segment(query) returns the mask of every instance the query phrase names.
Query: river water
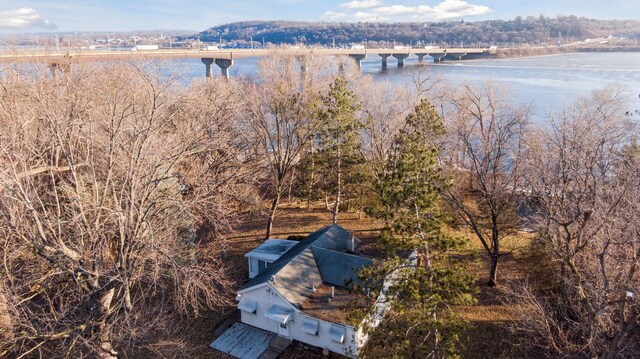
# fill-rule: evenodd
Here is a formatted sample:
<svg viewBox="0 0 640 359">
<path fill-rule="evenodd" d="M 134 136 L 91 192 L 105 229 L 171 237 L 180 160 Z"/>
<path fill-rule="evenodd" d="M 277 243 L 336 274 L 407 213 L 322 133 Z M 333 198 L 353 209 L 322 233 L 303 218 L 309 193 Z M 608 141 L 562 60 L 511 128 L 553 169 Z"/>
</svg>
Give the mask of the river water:
<svg viewBox="0 0 640 359">
<path fill-rule="evenodd" d="M 407 59 L 403 68 L 397 68 L 395 60 L 390 57 L 387 70 L 382 70 L 379 56 L 370 56 L 363 60 L 361 68 L 362 72 L 380 81 L 387 81 L 399 85 L 412 86 L 412 76 L 418 67 L 426 68 L 450 84 L 471 83 L 480 84 L 489 80 L 507 89 L 512 101 L 519 103 L 532 103 L 537 117 L 543 116 L 546 112 L 557 110 L 592 91 L 613 86 L 622 88 L 630 109 L 640 109 L 640 53 L 569 53 L 534 57 L 503 59 L 492 59 L 452 62 L 422 66 L 417 65 L 417 57 L 413 56 Z M 237 59 L 230 70 L 231 76 L 256 76 L 258 58 Z M 198 59 L 177 60 L 188 78 L 204 77 L 204 66 Z M 214 73 L 218 73 L 218 68 L 214 66 Z"/>
</svg>

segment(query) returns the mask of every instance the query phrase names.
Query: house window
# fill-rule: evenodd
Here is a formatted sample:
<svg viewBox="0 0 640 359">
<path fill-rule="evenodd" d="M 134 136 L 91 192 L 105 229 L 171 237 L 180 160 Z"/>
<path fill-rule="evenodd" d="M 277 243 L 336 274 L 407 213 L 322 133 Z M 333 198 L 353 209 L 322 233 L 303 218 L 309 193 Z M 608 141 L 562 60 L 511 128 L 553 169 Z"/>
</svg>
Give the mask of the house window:
<svg viewBox="0 0 640 359">
<path fill-rule="evenodd" d="M 305 317 L 303 321 L 303 328 L 306 333 L 312 335 L 318 335 L 319 327 L 319 320 L 313 319 L 314 318 Z"/>
<path fill-rule="evenodd" d="M 258 305 L 257 301 L 253 299 L 249 298 L 242 298 L 237 306 L 241 311 L 252 314 L 256 314 Z"/>
<path fill-rule="evenodd" d="M 267 263 L 266 261 L 258 260 L 258 273 L 262 272 L 267 267 Z"/>
<path fill-rule="evenodd" d="M 280 323 L 280 327 L 283 329 L 286 329 L 287 328 L 287 324 L 284 324 Z"/>
<path fill-rule="evenodd" d="M 285 326 L 284 329 L 287 323 L 292 319 L 292 311 L 288 308 L 275 304 L 268 308 L 266 314 L 265 312 L 265 317 L 278 323 Z"/>
<path fill-rule="evenodd" d="M 273 263 L 271 263 L 263 260 L 259 260 L 254 258 L 250 258 L 249 261 L 249 267 L 250 277 L 252 277 L 262 272 L 268 267 Z"/>
<path fill-rule="evenodd" d="M 329 337 L 330 337 L 332 341 L 339 343 L 344 343 L 345 333 L 345 328 L 341 326 L 332 325 L 330 328 L 329 333 Z"/>
</svg>

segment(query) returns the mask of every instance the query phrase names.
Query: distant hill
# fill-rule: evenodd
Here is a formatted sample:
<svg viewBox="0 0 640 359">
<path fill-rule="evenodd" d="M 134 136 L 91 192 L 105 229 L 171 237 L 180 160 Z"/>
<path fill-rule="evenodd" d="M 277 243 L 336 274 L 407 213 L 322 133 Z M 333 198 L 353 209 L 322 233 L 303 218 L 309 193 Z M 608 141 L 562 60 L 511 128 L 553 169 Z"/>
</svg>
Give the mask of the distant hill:
<svg viewBox="0 0 640 359">
<path fill-rule="evenodd" d="M 369 46 L 383 46 L 393 42 L 397 44 L 435 44 L 446 43 L 450 45 L 471 44 L 485 46 L 509 43 L 536 44 L 547 42 L 563 42 L 591 38 L 606 37 L 611 35 L 635 39 L 640 38 L 640 21 L 632 20 L 597 20 L 572 16 L 546 17 L 542 16 L 536 17 L 517 17 L 512 20 L 492 20 L 473 22 L 456 21 L 442 22 L 410 23 L 359 22 L 355 23 L 271 21 L 251 21 L 239 22 L 213 27 L 199 34 L 201 41 L 218 42 L 221 37 L 224 42 L 235 41 L 239 43 L 248 42 L 253 37 L 253 41 L 277 44 L 290 44 L 301 42 L 310 45 L 331 45 L 334 41 L 339 45 L 359 43 L 367 39 Z"/>
</svg>

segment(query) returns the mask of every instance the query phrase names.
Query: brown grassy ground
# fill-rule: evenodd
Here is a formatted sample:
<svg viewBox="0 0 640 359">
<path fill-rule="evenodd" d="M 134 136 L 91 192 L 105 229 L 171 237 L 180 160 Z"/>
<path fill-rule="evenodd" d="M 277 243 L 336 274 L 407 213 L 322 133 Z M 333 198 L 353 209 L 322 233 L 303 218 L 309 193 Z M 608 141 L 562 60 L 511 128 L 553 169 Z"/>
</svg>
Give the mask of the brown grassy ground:
<svg viewBox="0 0 640 359">
<path fill-rule="evenodd" d="M 469 233 L 457 231 L 457 234 L 465 235 L 469 240 L 469 244 L 460 254 L 470 258 L 468 269 L 478 277 L 477 283 L 480 289 L 477 304 L 455 309 L 470 322 L 471 328 L 461 343 L 460 347 L 462 358 L 507 358 L 532 356 L 518 348 L 522 338 L 516 338 L 509 330 L 509 322 L 517 319 L 521 314 L 513 307 L 503 302 L 504 291 L 502 286 L 491 288 L 486 286 L 489 264 L 477 239 Z M 234 281 L 240 286 L 247 279 L 247 262 L 244 254 L 261 243 L 264 235 L 265 219 L 254 214 L 247 216 L 231 235 L 222 243 L 210 244 L 225 249 Z M 305 235 L 332 223 L 330 213 L 323 209 L 308 209 L 301 204 L 282 205 L 278 212 L 272 237 L 285 239 L 290 235 Z M 523 279 L 532 264 L 525 250 L 532 236 L 523 233 L 506 239 L 502 242 L 504 250 L 513 252 L 501 258 L 499 270 L 499 283 Z M 379 232 L 383 225 L 380 221 L 369 218 L 360 213 L 341 213 L 338 224 L 349 230 L 362 240 L 365 254 L 375 256 L 375 250 L 373 246 L 379 238 Z M 214 329 L 224 321 L 224 316 L 213 314 L 193 323 L 194 334 L 191 339 L 195 350 L 188 356 L 207 358 L 229 358 L 206 347 L 212 341 Z M 323 358 L 321 351 L 301 344 L 295 344 L 284 352 L 281 358 Z M 230 302 L 229 311 L 233 310 L 234 303 Z"/>
<path fill-rule="evenodd" d="M 532 266 L 535 266 L 535 259 L 530 256 L 528 249 L 534 235 L 522 232 L 504 239 L 501 243 L 502 251 L 508 253 L 500 258 L 498 270 L 498 285 L 494 288 L 486 286 L 490 264 L 478 239 L 469 233 L 464 233 L 469 240 L 469 247 L 466 252 L 476 257 L 477 261 L 471 261 L 468 266 L 469 270 L 476 275 L 479 292 L 476 305 L 459 307 L 455 310 L 470 322 L 471 327 L 467 335 L 463 336 L 460 349 L 463 358 L 514 358 L 537 357 L 535 353 L 528 352 L 525 343 L 527 338 L 520 338 L 509 330 L 511 322 L 516 321 L 524 315 L 519 308 L 505 303 L 506 291 L 505 283 L 519 282 L 525 280 Z"/>
</svg>

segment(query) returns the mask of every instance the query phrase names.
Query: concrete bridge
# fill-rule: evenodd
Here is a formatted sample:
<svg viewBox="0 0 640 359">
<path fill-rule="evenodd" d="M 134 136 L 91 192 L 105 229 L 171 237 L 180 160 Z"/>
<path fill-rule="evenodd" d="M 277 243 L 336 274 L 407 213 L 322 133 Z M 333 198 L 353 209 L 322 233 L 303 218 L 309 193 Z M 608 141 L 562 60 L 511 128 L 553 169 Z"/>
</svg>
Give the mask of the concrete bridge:
<svg viewBox="0 0 640 359">
<path fill-rule="evenodd" d="M 368 56 L 380 56 L 382 68 L 387 68 L 387 61 L 390 56 L 397 59 L 397 66 L 402 67 L 406 58 L 413 54 L 417 55 L 419 63 L 423 63 L 426 56 L 432 57 L 436 63 L 448 60 L 460 61 L 465 59 L 482 58 L 494 53 L 496 49 L 470 48 L 425 48 L 387 49 L 383 48 L 373 49 L 295 49 L 291 48 L 274 50 L 268 49 L 232 49 L 212 50 L 168 49 L 140 51 L 98 51 L 94 50 L 59 52 L 36 51 L 26 52 L 6 52 L 0 53 L 0 62 L 40 62 L 48 64 L 52 71 L 64 70 L 72 63 L 87 61 L 102 61 L 136 59 L 142 58 L 150 59 L 200 58 L 205 66 L 205 73 L 207 77 L 211 77 L 213 72 L 212 64 L 218 65 L 224 77 L 229 77 L 229 69 L 233 64 L 235 59 L 243 58 L 268 56 L 275 51 L 280 51 L 297 55 L 311 55 L 344 56 L 352 59 L 359 65 Z"/>
</svg>

